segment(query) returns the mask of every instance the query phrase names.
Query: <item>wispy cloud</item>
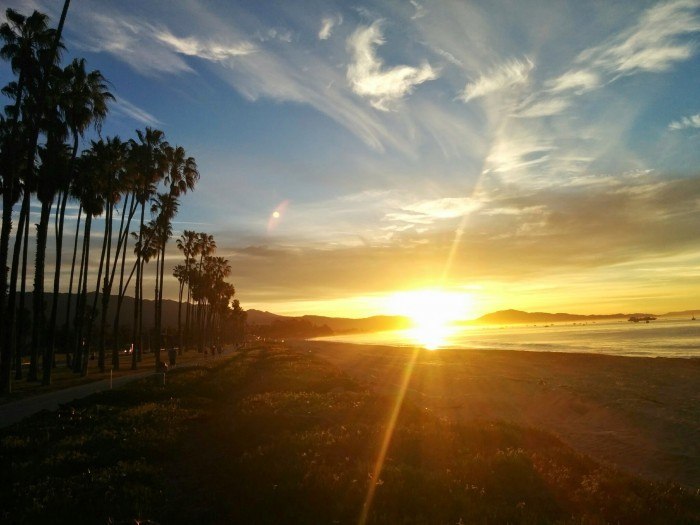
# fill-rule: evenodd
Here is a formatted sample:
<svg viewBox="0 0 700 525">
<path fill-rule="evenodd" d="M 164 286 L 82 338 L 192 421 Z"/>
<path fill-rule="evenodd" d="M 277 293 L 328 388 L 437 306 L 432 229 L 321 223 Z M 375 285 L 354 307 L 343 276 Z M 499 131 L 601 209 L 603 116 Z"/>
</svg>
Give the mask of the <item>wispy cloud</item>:
<svg viewBox="0 0 700 525">
<path fill-rule="evenodd" d="M 480 97 L 515 86 L 527 84 L 530 73 L 534 67 L 534 63 L 527 57 L 523 60 L 512 59 L 479 76 L 479 78 L 473 82 L 468 83 L 465 88 L 460 97 L 463 101 L 468 102 L 473 99 Z"/>
<path fill-rule="evenodd" d="M 544 99 L 528 105 L 518 110 L 514 115 L 523 118 L 531 118 L 549 116 L 555 115 L 560 113 L 566 109 L 571 105 L 571 100 L 564 98 L 554 98 L 550 99 Z"/>
<path fill-rule="evenodd" d="M 636 22 L 599 45 L 584 50 L 575 59 L 576 67 L 544 83 L 544 89 L 533 98 L 540 98 L 516 114 L 521 117 L 538 117 L 551 116 L 562 112 L 572 105 L 575 96 L 603 87 L 621 77 L 642 73 L 661 73 L 694 55 L 697 45 L 686 37 L 700 31 L 700 20 L 699 16 L 700 0 L 673 0 L 653 6 L 642 13 Z"/>
<path fill-rule="evenodd" d="M 382 60 L 375 54 L 375 48 L 384 43 L 381 27 L 381 21 L 376 21 L 369 26 L 361 26 L 347 39 L 347 46 L 352 58 L 347 70 L 347 78 L 354 92 L 361 96 L 368 98 L 375 108 L 385 111 L 389 110 L 390 105 L 412 91 L 414 87 L 424 82 L 436 79 L 438 74 L 426 61 L 419 68 L 405 65 L 384 69 Z"/>
<path fill-rule="evenodd" d="M 651 72 L 659 72 L 667 70 L 677 62 L 688 59 L 694 53 L 696 45 L 692 42 L 681 40 L 681 37 L 700 31 L 700 21 L 698 17 L 699 0 L 673 0 L 668 2 L 658 4 L 646 10 L 636 24 L 607 42 L 589 49 L 580 54 L 577 60 L 580 63 L 585 63 L 621 76 L 644 71 Z"/>
<path fill-rule="evenodd" d="M 550 92 L 556 93 L 573 90 L 579 93 L 593 89 L 600 86 L 600 78 L 598 74 L 590 70 L 582 69 L 578 70 L 572 70 L 546 83 Z"/>
<path fill-rule="evenodd" d="M 336 15 L 331 17 L 323 17 L 321 24 L 321 29 L 319 30 L 318 37 L 319 40 L 325 40 L 329 39 L 335 26 L 342 24 L 343 19 L 341 15 Z"/>
<path fill-rule="evenodd" d="M 410 0 L 411 5 L 414 7 L 415 11 L 411 18 L 412 20 L 416 20 L 425 17 L 427 14 L 425 7 L 416 0 Z"/>
<path fill-rule="evenodd" d="M 689 128 L 700 128 L 700 114 L 695 114 L 695 115 L 683 117 L 676 121 L 671 122 L 668 126 L 668 129 L 673 130 L 681 130 Z"/>
<path fill-rule="evenodd" d="M 425 200 L 402 206 L 399 211 L 387 213 L 385 216 L 385 220 L 410 223 L 415 224 L 431 224 L 438 220 L 452 219 L 461 217 L 478 209 L 482 205 L 479 201 L 469 197 L 447 197 L 438 199 Z"/>
<path fill-rule="evenodd" d="M 103 12 L 96 12 L 86 9 L 76 10 L 76 16 L 82 28 L 77 44 L 79 48 L 94 52 L 105 52 L 128 64 L 139 73 L 150 76 L 161 74 L 193 73 L 194 71 L 181 57 L 170 48 L 158 44 L 154 36 L 158 31 L 155 27 L 134 17 Z"/>
<path fill-rule="evenodd" d="M 132 119 L 146 126 L 162 126 L 164 123 L 152 114 L 137 106 L 122 97 L 118 97 L 115 104 L 112 109 L 118 114 L 120 114 Z"/>
<path fill-rule="evenodd" d="M 155 31 L 154 35 L 156 39 L 164 43 L 173 50 L 178 53 L 189 56 L 193 56 L 207 60 L 214 61 L 221 61 L 233 57 L 248 55 L 255 52 L 256 48 L 251 42 L 241 42 L 234 44 L 227 44 L 210 41 L 204 41 L 192 36 L 188 37 L 178 37 L 174 35 L 167 29 Z"/>
<path fill-rule="evenodd" d="M 505 173 L 511 171 L 521 168 L 527 167 L 542 163 L 550 159 L 550 154 L 556 148 L 547 142 L 540 142 L 538 138 L 530 135 L 519 138 L 513 138 L 501 137 L 498 141 L 494 143 L 485 163 L 486 168 L 485 172 Z"/>
</svg>

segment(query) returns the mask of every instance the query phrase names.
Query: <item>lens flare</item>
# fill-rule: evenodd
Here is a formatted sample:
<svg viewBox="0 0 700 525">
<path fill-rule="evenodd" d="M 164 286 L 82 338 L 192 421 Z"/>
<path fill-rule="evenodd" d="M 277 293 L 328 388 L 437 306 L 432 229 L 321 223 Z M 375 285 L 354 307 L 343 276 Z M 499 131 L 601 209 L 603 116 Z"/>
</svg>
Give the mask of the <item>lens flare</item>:
<svg viewBox="0 0 700 525">
<path fill-rule="evenodd" d="M 289 200 L 284 200 L 273 210 L 269 217 L 267 225 L 267 231 L 268 233 L 272 232 L 276 228 L 283 216 L 290 202 Z"/>
</svg>

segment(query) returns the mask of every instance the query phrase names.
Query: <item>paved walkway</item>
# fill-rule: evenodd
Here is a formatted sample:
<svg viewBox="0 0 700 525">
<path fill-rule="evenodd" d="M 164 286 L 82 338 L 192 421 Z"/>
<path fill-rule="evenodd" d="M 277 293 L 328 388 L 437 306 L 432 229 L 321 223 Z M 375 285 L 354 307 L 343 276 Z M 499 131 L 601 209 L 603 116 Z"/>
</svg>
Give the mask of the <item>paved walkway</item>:
<svg viewBox="0 0 700 525">
<path fill-rule="evenodd" d="M 85 384 L 55 391 L 0 405 L 0 428 L 6 427 L 43 410 L 55 411 L 62 405 L 74 400 L 83 398 L 95 393 L 110 389 L 110 379 L 105 379 Z M 134 381 L 155 374 L 154 370 L 147 370 L 112 379 L 112 388 L 117 388 Z M 197 365 L 216 362 L 221 356 L 214 358 L 205 358 L 177 366 L 177 368 L 185 368 Z M 231 353 L 230 349 L 224 349 L 223 356 Z"/>
<path fill-rule="evenodd" d="M 29 416 L 44 410 L 54 411 L 58 409 L 60 405 L 88 396 L 92 394 L 110 389 L 110 379 L 106 379 L 55 391 L 0 405 L 0 428 L 6 427 Z M 113 378 L 113 388 L 117 388 L 135 380 L 154 374 L 153 370 Z"/>
</svg>

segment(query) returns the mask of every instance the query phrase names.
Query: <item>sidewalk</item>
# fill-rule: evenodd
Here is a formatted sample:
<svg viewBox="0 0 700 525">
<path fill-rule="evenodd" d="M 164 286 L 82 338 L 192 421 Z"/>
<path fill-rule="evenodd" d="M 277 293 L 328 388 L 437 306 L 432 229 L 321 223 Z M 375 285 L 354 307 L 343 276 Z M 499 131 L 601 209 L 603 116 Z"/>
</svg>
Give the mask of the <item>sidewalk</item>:
<svg viewBox="0 0 700 525">
<path fill-rule="evenodd" d="M 74 400 L 83 398 L 95 393 L 110 389 L 110 378 L 34 396 L 0 405 L 0 428 L 4 428 L 43 410 L 54 411 L 62 405 Z M 156 374 L 152 368 L 147 371 L 140 371 L 112 379 L 112 388 L 115 389 L 136 380 Z M 203 357 L 198 360 L 179 365 L 173 369 L 185 368 L 202 364 L 215 362 L 222 357 L 229 356 L 233 351 L 229 348 L 225 348 L 220 356 L 212 357 Z"/>
</svg>

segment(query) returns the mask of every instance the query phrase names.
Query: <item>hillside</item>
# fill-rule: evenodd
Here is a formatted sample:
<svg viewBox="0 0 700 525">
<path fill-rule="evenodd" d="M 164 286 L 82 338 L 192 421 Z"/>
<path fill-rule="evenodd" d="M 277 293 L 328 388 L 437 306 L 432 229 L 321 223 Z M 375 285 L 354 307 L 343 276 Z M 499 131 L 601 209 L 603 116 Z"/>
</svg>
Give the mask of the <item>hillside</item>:
<svg viewBox="0 0 700 525">
<path fill-rule="evenodd" d="M 352 318 L 340 318 L 314 315 L 294 316 L 284 316 L 254 309 L 248 309 L 247 314 L 248 325 L 257 326 L 271 325 L 277 323 L 302 323 L 306 325 L 318 327 L 327 327 L 335 333 L 366 332 L 401 329 L 410 326 L 411 321 L 407 318 L 399 316 L 374 316 L 356 319 Z"/>
<path fill-rule="evenodd" d="M 176 328 L 178 317 L 178 301 L 163 299 L 162 323 L 164 328 Z M 133 322 L 134 308 L 134 298 L 127 295 L 124 299 L 120 314 L 120 326 L 130 328 Z M 150 330 L 154 325 L 155 306 L 153 300 L 144 299 L 143 310 L 143 327 Z M 60 293 L 58 301 L 58 322 L 60 327 L 64 322 L 68 304 L 68 294 Z M 116 312 L 117 296 L 112 296 L 107 313 L 107 320 L 109 324 L 113 323 Z M 44 300 L 47 316 L 49 315 L 53 294 L 46 292 Z M 25 309 L 31 311 L 32 299 L 32 294 L 28 291 L 25 296 Z M 87 295 L 87 305 L 91 308 L 96 293 L 90 291 Z M 73 317 L 76 307 L 76 299 L 74 294 L 71 305 L 71 317 Z M 97 308 L 101 310 L 101 300 L 98 299 Z M 185 309 L 183 304 L 182 315 L 184 321 Z"/>
<path fill-rule="evenodd" d="M 495 312 L 484 315 L 473 321 L 474 323 L 495 324 L 524 323 L 576 322 L 581 322 L 627 318 L 632 314 L 621 313 L 604 315 L 586 315 L 562 313 L 530 312 L 510 309 Z M 651 315 L 649 314 L 634 314 L 637 315 Z"/>
</svg>

